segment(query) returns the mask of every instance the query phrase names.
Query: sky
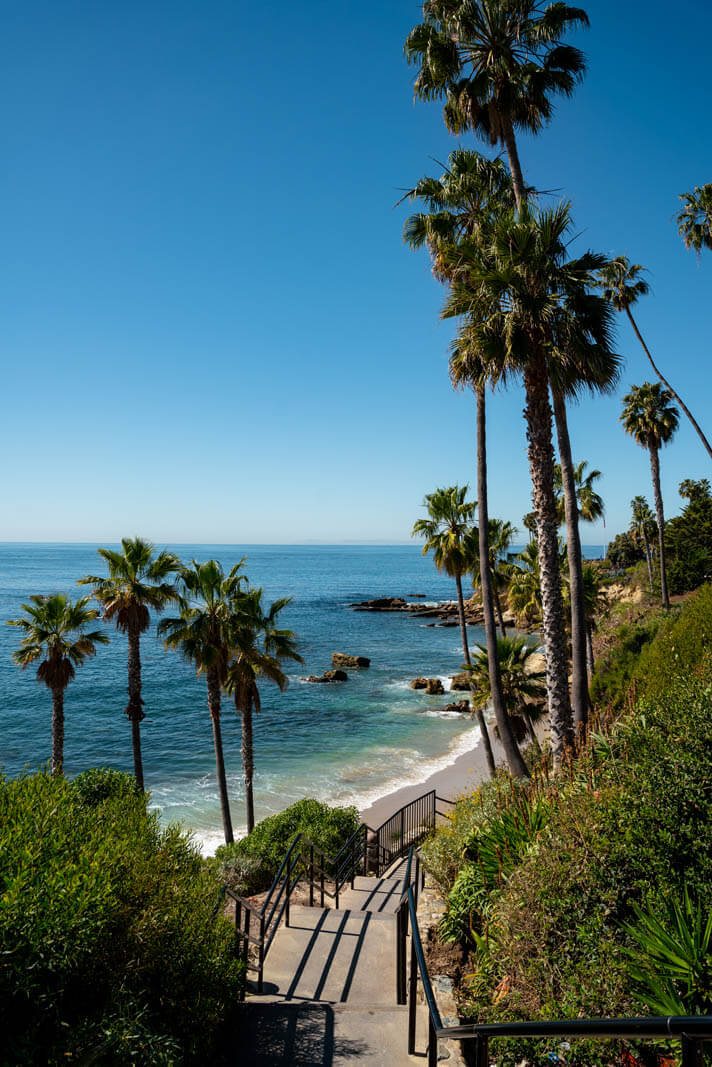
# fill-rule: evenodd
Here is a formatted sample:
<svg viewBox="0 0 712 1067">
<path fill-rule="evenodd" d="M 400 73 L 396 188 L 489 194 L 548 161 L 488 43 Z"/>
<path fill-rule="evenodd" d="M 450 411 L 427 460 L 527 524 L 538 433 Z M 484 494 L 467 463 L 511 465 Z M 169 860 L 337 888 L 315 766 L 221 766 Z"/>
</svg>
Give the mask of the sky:
<svg viewBox="0 0 712 1067">
<path fill-rule="evenodd" d="M 224 0 L 3 1 L 0 43 L 0 109 L 3 147 L 0 186 L 3 417 L 0 421 L 3 485 L 0 541 L 112 541 L 139 534 L 160 543 L 406 542 L 427 493 L 442 485 L 475 483 L 473 395 L 452 392 L 446 368 L 453 325 L 438 320 L 444 290 L 431 276 L 428 258 L 404 247 L 401 230 L 409 209 L 394 204 L 422 174 L 434 174 L 457 144 L 488 151 L 471 136 L 455 139 L 445 131 L 440 105 L 412 101 L 413 70 L 403 60 L 403 41 L 421 13 L 411 0 L 243 4 Z M 652 294 L 637 306 L 638 323 L 656 359 L 704 427 L 712 431 L 708 361 L 712 252 L 699 257 L 684 248 L 674 223 L 679 194 L 712 179 L 708 70 L 712 7 L 706 0 L 663 0 L 588 0 L 591 28 L 574 39 L 589 57 L 587 78 L 537 139 L 521 137 L 520 154 L 526 181 L 571 202 L 579 236 L 573 248 L 625 255 L 648 268 Z M 582 529 L 584 543 L 601 544 L 629 524 L 629 499 L 642 492 L 652 502 L 648 458 L 618 424 L 622 394 L 653 374 L 627 321 L 619 316 L 617 346 L 626 363 L 617 395 L 580 403 L 569 415 L 574 456 L 601 470 L 607 522 Z M 488 398 L 490 513 L 518 524 L 531 506 L 521 386 Z M 677 437 L 660 457 L 667 514 L 679 512 L 678 482 L 710 475 L 706 453 L 683 417 Z"/>
</svg>

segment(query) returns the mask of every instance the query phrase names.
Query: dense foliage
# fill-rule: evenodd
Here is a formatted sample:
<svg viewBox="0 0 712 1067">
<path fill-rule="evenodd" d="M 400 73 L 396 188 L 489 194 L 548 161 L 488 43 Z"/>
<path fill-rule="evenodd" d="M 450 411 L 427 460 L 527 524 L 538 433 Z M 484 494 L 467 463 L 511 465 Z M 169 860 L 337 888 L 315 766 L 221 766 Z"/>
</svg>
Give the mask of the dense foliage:
<svg viewBox="0 0 712 1067">
<path fill-rule="evenodd" d="M 461 940 L 471 952 L 470 974 L 461 988 L 463 1014 L 482 1020 L 702 1012 L 712 1012 L 712 927 L 709 901 L 712 897 L 712 657 L 708 651 L 712 625 L 712 586 L 705 586 L 647 642 L 631 675 L 643 696 L 619 718 L 611 711 L 594 725 L 589 745 L 567 772 L 553 779 L 541 772 L 529 785 L 505 788 L 502 783 L 489 783 L 458 807 L 448 827 L 436 834 L 425 850 L 426 863 L 448 895 L 449 909 L 441 934 Z M 549 1063 L 552 1049 L 523 1042 L 497 1043 L 497 1062 L 502 1065 Z M 567 1064 L 610 1064 L 611 1047 L 576 1044 L 565 1054 Z"/>
<path fill-rule="evenodd" d="M 682 593 L 695 588 L 712 577 L 712 497 L 708 480 L 694 481 L 687 480 L 680 485 L 681 495 L 688 495 L 688 502 L 680 515 L 668 521 L 665 532 L 666 548 L 670 558 L 668 576 L 671 593 Z"/>
<path fill-rule="evenodd" d="M 228 921 L 212 913 L 217 900 L 214 882 L 189 837 L 174 826 L 162 830 L 131 776 L 111 771 L 90 770 L 71 782 L 41 773 L 0 782 L 0 1003 L 3 1009 L 2 1062 L 29 1063 L 173 1064 L 203 1062 L 213 1048 L 220 1024 L 241 989 L 243 971 L 234 954 L 234 934 Z"/>
<path fill-rule="evenodd" d="M 259 822 L 248 836 L 236 842 L 222 846 L 216 851 L 214 866 L 218 879 L 240 894 L 255 893 L 270 887 L 289 846 L 296 835 L 302 833 L 328 856 L 334 857 L 359 826 L 359 816 L 356 807 L 331 807 L 312 798 L 304 798 L 282 811 Z"/>
</svg>

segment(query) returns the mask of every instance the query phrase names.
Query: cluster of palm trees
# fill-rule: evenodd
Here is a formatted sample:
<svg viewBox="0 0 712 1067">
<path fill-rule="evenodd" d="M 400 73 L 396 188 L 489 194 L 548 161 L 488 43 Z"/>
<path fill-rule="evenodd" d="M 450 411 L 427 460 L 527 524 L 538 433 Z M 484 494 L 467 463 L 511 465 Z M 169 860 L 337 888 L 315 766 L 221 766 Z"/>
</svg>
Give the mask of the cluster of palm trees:
<svg viewBox="0 0 712 1067">
<path fill-rule="evenodd" d="M 470 132 L 502 150 L 507 162 L 461 148 L 452 153 L 441 175 L 423 177 L 403 198 L 419 201 L 422 209 L 406 221 L 403 238 L 413 247 L 429 249 L 435 276 L 449 288 L 441 315 L 460 322 L 449 360 L 453 385 L 472 388 L 476 400 L 477 490 L 479 513 L 479 570 L 492 704 L 511 773 L 527 773 L 508 734 L 495 625 L 495 600 L 488 534 L 485 390 L 517 381 L 524 383 L 528 455 L 532 486 L 542 636 L 546 658 L 546 686 L 553 753 L 556 764 L 587 723 L 590 632 L 586 617 L 586 582 L 578 527 L 580 512 L 567 420 L 567 406 L 582 395 L 612 392 L 618 380 L 622 363 L 613 348 L 614 309 L 625 310 L 635 326 L 629 306 L 648 288 L 624 257 L 614 260 L 590 250 L 573 259 L 568 252 L 574 223 L 568 202 L 544 209 L 523 174 L 516 137 L 522 130 L 537 136 L 552 119 L 555 97 L 571 95 L 586 71 L 585 56 L 565 40 L 569 32 L 589 25 L 586 11 L 563 3 L 538 0 L 424 0 L 422 19 L 404 43 L 407 60 L 418 68 L 414 88 L 417 100 L 442 100 L 445 124 L 453 135 Z M 565 604 L 558 533 L 562 506 L 566 525 L 569 612 Z M 626 429 L 655 456 L 662 439 L 624 419 Z M 704 224 L 695 201 L 689 232 Z M 553 431 L 559 454 L 558 500 Z M 571 686 L 569 691 L 568 630 L 571 637 Z M 690 236 L 695 248 L 703 238 Z"/>
<path fill-rule="evenodd" d="M 292 631 L 280 627 L 278 617 L 290 600 L 284 597 L 265 607 L 261 589 L 250 586 L 241 561 L 226 574 L 218 561 L 182 563 L 177 556 L 164 550 L 157 554 L 149 541 L 137 538 L 121 540 L 121 551 L 102 548 L 97 551 L 107 565 L 107 575 L 82 577 L 78 584 L 91 585 L 100 609 L 89 607 L 90 595 L 73 602 L 66 595 L 32 596 L 23 617 L 9 622 L 24 633 L 13 658 L 23 668 L 38 663 L 37 677 L 52 693 L 52 773 L 63 773 L 64 693 L 78 666 L 110 640 L 104 630 L 87 628 L 100 617 L 128 636 L 128 701 L 125 710 L 131 724 L 134 770 L 138 790 L 144 790 L 140 724 L 144 717 L 141 676 L 140 638 L 150 627 L 151 613 L 160 613 L 174 605 L 177 614 L 161 619 L 157 629 L 167 648 L 178 649 L 206 679 L 208 708 L 211 718 L 223 828 L 226 842 L 234 840 L 221 733 L 221 695 L 231 695 L 242 723 L 242 751 L 248 833 L 254 828 L 253 775 L 253 712 L 260 710 L 259 681 L 268 679 L 284 691 L 288 681 L 281 664 L 288 660 L 302 662 Z"/>
</svg>

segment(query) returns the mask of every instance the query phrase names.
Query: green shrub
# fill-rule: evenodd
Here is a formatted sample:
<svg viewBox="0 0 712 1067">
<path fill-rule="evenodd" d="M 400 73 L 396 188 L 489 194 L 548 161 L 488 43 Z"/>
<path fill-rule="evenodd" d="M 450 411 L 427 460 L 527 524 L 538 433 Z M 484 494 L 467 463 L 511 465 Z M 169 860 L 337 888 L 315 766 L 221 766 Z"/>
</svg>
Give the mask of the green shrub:
<svg viewBox="0 0 712 1067">
<path fill-rule="evenodd" d="M 709 658 L 712 647 L 712 584 L 707 583 L 691 596 L 680 613 L 666 618 L 654 643 L 642 650 L 635 671 L 636 683 L 641 694 L 655 696 L 663 693 L 673 677 L 694 678 L 703 682 L 712 675 Z"/>
<path fill-rule="evenodd" d="M 623 623 L 613 631 L 611 638 L 612 646 L 598 658 L 592 678 L 590 689 L 591 698 L 594 704 L 608 704 L 615 708 L 622 708 L 632 683 L 637 674 L 642 650 L 654 640 L 663 618 L 659 613 L 637 624 Z"/>
<path fill-rule="evenodd" d="M 82 775 L 78 784 L 42 773 L 0 781 L 0 1001 L 3 1008 L 3 1042 L 8 1062 L 52 1064 L 74 1062 L 157 1064 L 201 1062 L 214 1044 L 220 1025 L 244 981 L 243 968 L 234 956 L 234 933 L 228 920 L 212 914 L 217 899 L 214 882 L 189 837 L 173 826 L 163 831 L 130 777 L 103 772 Z"/>
<path fill-rule="evenodd" d="M 219 847 L 215 853 L 214 868 L 216 876 L 243 886 L 242 893 L 256 893 L 270 886 L 291 843 L 299 832 L 329 856 L 334 857 L 357 829 L 360 821 L 357 808 L 331 807 L 312 798 L 304 798 L 278 814 L 268 817 L 257 824 L 251 834 L 237 842 Z"/>
</svg>

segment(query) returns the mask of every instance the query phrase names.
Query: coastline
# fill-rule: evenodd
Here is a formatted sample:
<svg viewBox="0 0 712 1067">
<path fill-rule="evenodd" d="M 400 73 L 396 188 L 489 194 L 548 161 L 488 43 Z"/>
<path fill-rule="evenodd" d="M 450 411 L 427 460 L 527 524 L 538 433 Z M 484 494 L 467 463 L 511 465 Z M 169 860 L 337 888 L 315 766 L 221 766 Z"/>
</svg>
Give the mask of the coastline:
<svg viewBox="0 0 712 1067">
<path fill-rule="evenodd" d="M 488 778 L 488 771 L 484 747 L 478 734 L 477 742 L 471 749 L 457 755 L 451 763 L 427 776 L 419 783 L 400 787 L 385 794 L 360 811 L 360 815 L 363 822 L 374 828 L 382 824 L 401 807 L 424 793 L 434 789 L 438 797 L 453 801 L 461 794 L 472 792 L 480 783 Z M 500 744 L 491 731 L 491 739 L 496 762 L 499 766 L 504 761 L 504 753 Z"/>
</svg>

